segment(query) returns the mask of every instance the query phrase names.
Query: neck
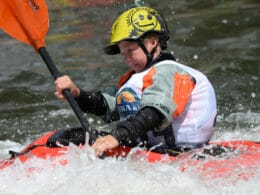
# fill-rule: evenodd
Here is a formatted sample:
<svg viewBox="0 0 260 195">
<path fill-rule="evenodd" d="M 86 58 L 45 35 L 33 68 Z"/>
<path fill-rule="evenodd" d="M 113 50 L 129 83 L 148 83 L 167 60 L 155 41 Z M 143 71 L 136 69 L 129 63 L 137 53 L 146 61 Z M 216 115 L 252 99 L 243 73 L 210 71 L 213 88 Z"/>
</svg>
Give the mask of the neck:
<svg viewBox="0 0 260 195">
<path fill-rule="evenodd" d="M 159 51 L 161 52 L 157 55 L 154 55 L 154 59 L 148 64 L 144 70 L 148 69 L 149 68 L 155 64 L 161 61 L 166 60 L 171 60 L 176 61 L 174 56 L 171 54 L 167 52 L 165 52 Z"/>
</svg>

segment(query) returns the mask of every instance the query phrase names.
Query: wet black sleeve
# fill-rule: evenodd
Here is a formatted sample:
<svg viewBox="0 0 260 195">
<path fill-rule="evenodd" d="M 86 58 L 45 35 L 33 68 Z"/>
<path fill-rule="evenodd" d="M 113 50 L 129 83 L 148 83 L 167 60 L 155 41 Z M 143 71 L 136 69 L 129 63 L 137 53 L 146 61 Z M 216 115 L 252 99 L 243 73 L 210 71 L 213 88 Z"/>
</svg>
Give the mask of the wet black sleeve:
<svg viewBox="0 0 260 195">
<path fill-rule="evenodd" d="M 121 145 L 134 145 L 138 137 L 142 137 L 146 135 L 146 133 L 150 130 L 154 130 L 155 128 L 160 126 L 164 117 L 159 111 L 152 107 L 146 107 L 142 109 L 136 114 L 136 115 L 124 121 L 120 122 L 117 126 L 117 128 L 112 131 L 111 135 L 117 139 Z"/>
<path fill-rule="evenodd" d="M 101 116 L 106 114 L 106 112 L 107 108 L 103 97 L 101 93 L 102 92 L 88 92 L 81 89 L 80 90 L 80 95 L 76 98 L 75 99 L 83 112 L 94 114 L 98 116 Z"/>
</svg>

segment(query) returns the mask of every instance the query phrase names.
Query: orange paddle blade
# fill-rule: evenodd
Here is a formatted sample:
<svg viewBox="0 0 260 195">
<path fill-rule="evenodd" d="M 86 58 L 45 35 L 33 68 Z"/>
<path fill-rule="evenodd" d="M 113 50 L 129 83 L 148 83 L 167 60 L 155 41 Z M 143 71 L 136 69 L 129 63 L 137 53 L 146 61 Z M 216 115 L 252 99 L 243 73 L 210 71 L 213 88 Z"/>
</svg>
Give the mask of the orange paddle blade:
<svg viewBox="0 0 260 195">
<path fill-rule="evenodd" d="M 8 34 L 18 40 L 31 45 L 37 50 L 41 47 L 44 47 L 45 45 L 44 39 L 49 27 L 48 11 L 47 6 L 44 0 L 0 0 L 0 28 Z"/>
</svg>

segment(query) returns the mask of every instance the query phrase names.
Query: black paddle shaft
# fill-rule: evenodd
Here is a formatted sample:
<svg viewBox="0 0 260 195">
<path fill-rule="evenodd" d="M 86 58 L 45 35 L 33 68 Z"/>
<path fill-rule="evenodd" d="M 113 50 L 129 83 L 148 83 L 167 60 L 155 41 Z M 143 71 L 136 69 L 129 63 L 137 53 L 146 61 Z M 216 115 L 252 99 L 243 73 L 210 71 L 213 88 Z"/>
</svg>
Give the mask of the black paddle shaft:
<svg viewBox="0 0 260 195">
<path fill-rule="evenodd" d="M 90 126 L 88 122 L 84 117 L 82 112 L 74 98 L 71 93 L 69 89 L 65 89 L 63 92 L 65 96 L 73 110 L 82 126 L 84 130 L 88 132 L 90 135 L 91 138 L 95 132 L 92 133 Z M 55 80 L 59 77 L 61 76 L 61 75 L 56 67 L 56 66 L 49 55 L 45 47 L 42 47 L 38 50 L 47 67 L 51 73 Z"/>
</svg>

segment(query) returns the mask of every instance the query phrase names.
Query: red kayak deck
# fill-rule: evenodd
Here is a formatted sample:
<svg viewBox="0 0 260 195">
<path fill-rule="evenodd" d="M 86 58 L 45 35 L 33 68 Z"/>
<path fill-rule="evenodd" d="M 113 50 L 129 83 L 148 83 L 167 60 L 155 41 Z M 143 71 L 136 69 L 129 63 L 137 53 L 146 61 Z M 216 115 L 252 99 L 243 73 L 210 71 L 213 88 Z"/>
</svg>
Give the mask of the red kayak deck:
<svg viewBox="0 0 260 195">
<path fill-rule="evenodd" d="M 247 179 L 253 177 L 254 173 L 247 170 L 260 167 L 260 142 L 250 141 L 225 141 L 221 142 L 212 142 L 204 148 L 199 148 L 188 152 L 182 153 L 177 156 L 173 156 L 166 154 L 162 154 L 150 151 L 144 150 L 140 148 L 119 147 L 112 150 L 106 151 L 105 156 L 108 157 L 118 157 L 122 158 L 127 157 L 131 152 L 131 155 L 144 159 L 151 163 L 158 162 L 169 163 L 178 162 L 180 165 L 180 171 L 185 171 L 195 167 L 197 171 L 200 171 L 206 178 L 207 176 L 214 177 L 229 177 L 236 170 L 240 169 L 239 173 L 236 173 L 239 178 Z M 67 152 L 69 147 L 56 147 L 50 148 L 45 145 L 49 137 L 53 135 L 56 131 L 51 131 L 38 139 L 23 149 L 17 157 L 11 157 L 12 158 L 0 162 L 0 171 L 12 165 L 17 158 L 24 164 L 29 158 L 35 157 L 43 159 L 48 159 L 63 156 Z M 59 162 L 63 165 L 70 163 L 65 159 Z M 213 154 L 213 150 L 215 150 L 215 154 Z"/>
</svg>

